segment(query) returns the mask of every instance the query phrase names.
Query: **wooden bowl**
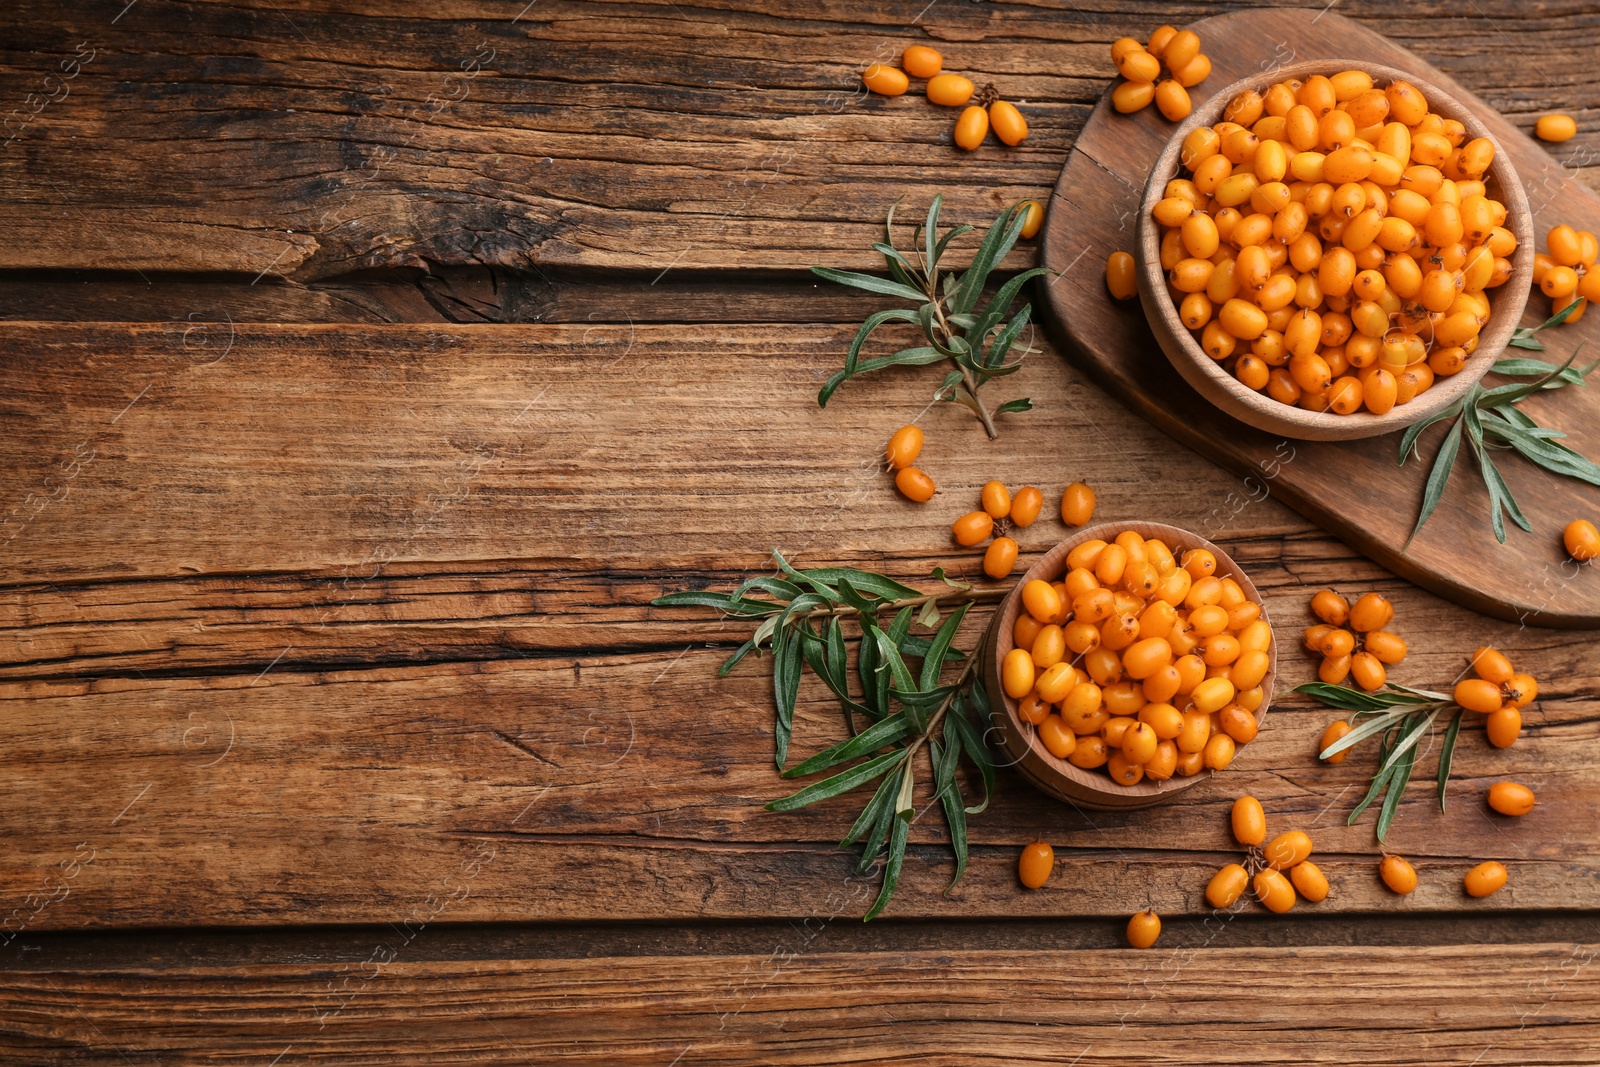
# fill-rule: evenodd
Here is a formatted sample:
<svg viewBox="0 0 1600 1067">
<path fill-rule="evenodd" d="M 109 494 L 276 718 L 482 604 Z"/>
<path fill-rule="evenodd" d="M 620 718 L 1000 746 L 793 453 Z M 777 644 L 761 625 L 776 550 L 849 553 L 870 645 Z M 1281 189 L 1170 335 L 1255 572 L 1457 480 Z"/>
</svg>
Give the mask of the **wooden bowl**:
<svg viewBox="0 0 1600 1067">
<path fill-rule="evenodd" d="M 1019 717 L 1017 701 L 1006 695 L 1000 681 L 1002 660 L 1014 647 L 1013 628 L 1021 609 L 1021 589 L 1031 579 L 1059 580 L 1065 569 L 1066 556 L 1079 544 L 1097 538 L 1111 541 L 1123 531 L 1132 530 L 1147 538 L 1161 538 L 1179 557 L 1186 549 L 1205 548 L 1217 558 L 1217 577 L 1233 577 L 1252 601 L 1262 602 L 1257 589 L 1233 559 L 1214 544 L 1190 532 L 1157 522 L 1102 523 L 1080 530 L 1045 554 L 1024 574 L 994 616 L 983 645 L 985 683 L 991 698 L 991 713 L 999 741 L 997 763 L 1013 766 L 1040 790 L 1077 806 L 1105 810 L 1125 810 L 1153 806 L 1219 772 L 1207 771 L 1188 777 L 1176 776 L 1162 783 L 1146 779 L 1131 787 L 1116 786 L 1102 770 L 1084 770 L 1052 755 L 1044 746 L 1035 727 Z M 1257 722 L 1263 722 L 1269 707 L 1275 678 L 1278 641 L 1275 636 L 1269 654 L 1269 669 L 1261 684 L 1266 697 L 1256 712 Z M 1240 746 L 1241 757 L 1250 746 Z M 1261 618 L 1267 619 L 1264 605 Z"/>
<path fill-rule="evenodd" d="M 1423 92 L 1433 113 L 1462 122 L 1469 138 L 1494 138 L 1472 112 L 1428 82 L 1395 68 L 1354 61 L 1315 61 L 1291 65 L 1240 80 L 1213 95 L 1179 125 L 1153 168 L 1140 210 L 1138 280 L 1142 305 L 1155 335 L 1173 365 L 1197 392 L 1229 415 L 1266 432 L 1297 439 L 1342 440 L 1389 434 L 1440 412 L 1466 394 L 1501 354 L 1520 320 L 1529 293 L 1535 248 L 1531 211 L 1519 178 L 1500 143 L 1484 180 L 1490 194 L 1507 208 L 1506 226 L 1517 239 L 1511 278 L 1488 293 L 1493 313 L 1465 370 L 1439 380 L 1412 401 L 1380 416 L 1364 410 L 1344 416 L 1287 405 L 1246 387 L 1206 354 L 1179 318 L 1178 307 L 1169 293 L 1159 256 L 1160 228 L 1150 214 L 1169 180 L 1179 175 L 1182 142 L 1194 128 L 1219 122 L 1229 101 L 1245 89 L 1261 91 L 1282 80 L 1356 69 L 1368 73 L 1380 87 L 1404 79 Z"/>
</svg>

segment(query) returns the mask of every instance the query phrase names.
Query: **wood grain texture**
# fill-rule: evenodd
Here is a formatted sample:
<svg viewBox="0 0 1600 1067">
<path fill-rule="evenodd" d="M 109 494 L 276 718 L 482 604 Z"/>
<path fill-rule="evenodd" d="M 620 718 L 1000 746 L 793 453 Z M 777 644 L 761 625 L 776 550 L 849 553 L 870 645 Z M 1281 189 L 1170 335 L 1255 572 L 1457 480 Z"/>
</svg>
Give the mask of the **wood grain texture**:
<svg viewBox="0 0 1600 1067">
<path fill-rule="evenodd" d="M 1047 194 L 1083 121 L 1110 78 L 1109 41 L 1199 13 L 1121 1 L 1087 15 L 1070 5 L 827 2 L 784 14 L 750 2 L 542 2 L 527 11 L 483 0 L 451 0 L 417 11 L 328 0 L 218 4 L 143 0 L 121 16 L 89 0 L 30 0 L 9 6 L 0 57 L 0 99 L 13 114 L 0 160 L 0 267 L 217 272 L 310 280 L 374 267 L 589 265 L 640 271 L 878 265 L 868 246 L 889 203 L 903 194 L 913 205 L 945 192 L 952 218 L 989 217 L 1014 200 Z M 1599 36 L 1592 10 L 1576 1 L 1542 6 L 1535 20 L 1515 1 L 1405 6 L 1362 0 L 1339 6 L 1440 66 L 1526 129 L 1542 111 L 1600 106 L 1586 63 Z M 990 144 L 968 156 L 950 144 L 953 115 L 912 93 L 894 100 L 865 96 L 858 72 L 920 41 L 940 47 L 949 66 L 996 85 L 1025 108 L 1032 133 L 1019 149 Z M 1559 157 L 1593 173 L 1600 135 L 1586 129 Z M 43 81 L 80 49 L 93 57 L 65 84 Z"/>
<path fill-rule="evenodd" d="M 14 972 L 0 976 L 0 1050 L 39 1063 L 511 1064 L 1010 1064 L 1036 1062 L 1267 1065 L 1323 1064 L 1446 1067 L 1492 1064 L 1589 1064 L 1600 1051 L 1600 988 L 1593 946 L 1576 944 L 1500 947 L 1377 949 L 1080 951 L 836 953 L 807 950 L 815 931 L 801 926 L 766 955 L 417 964 L 393 936 L 355 966 L 270 965 L 191 968 L 177 974 L 140 968 Z M 1366 987 L 1381 973 L 1382 995 L 1341 998 L 1337 1018 L 1328 1018 L 1328 990 Z"/>
<path fill-rule="evenodd" d="M 1151 109 L 1131 117 L 1117 115 L 1103 99 L 1080 136 L 1055 194 L 1045 236 L 1045 262 L 1066 272 L 1044 290 L 1044 298 L 1077 361 L 1116 395 L 1186 444 L 1236 470 L 1270 482 L 1280 498 L 1385 566 L 1477 611 L 1541 625 L 1581 627 L 1600 626 L 1600 582 L 1566 556 L 1559 532 L 1572 518 L 1593 512 L 1599 498 L 1594 487 L 1550 474 L 1516 456 L 1498 460 L 1534 531 L 1510 529 L 1506 545 L 1497 544 L 1490 529 L 1487 492 L 1467 449 L 1433 518 L 1407 547 L 1429 467 L 1415 462 L 1397 468 L 1398 434 L 1350 442 L 1293 442 L 1293 462 L 1284 462 L 1285 440 L 1231 419 L 1178 378 L 1158 348 L 1139 305 L 1116 306 L 1106 293 L 1102 274 L 1105 257 L 1119 247 L 1132 247 L 1145 176 L 1173 128 Z M 1237 42 L 1200 89 L 1215 92 L 1276 62 L 1341 57 L 1356 49 L 1364 58 L 1415 72 L 1473 106 L 1511 158 L 1528 190 L 1536 234 L 1563 220 L 1600 228 L 1600 198 L 1567 175 L 1552 157 L 1502 118 L 1475 104 L 1459 86 L 1371 31 L 1331 13 L 1279 11 L 1216 17 L 1198 31 Z M 1600 410 L 1593 390 L 1569 389 L 1530 398 L 1522 405 L 1536 420 L 1569 431 L 1568 443 L 1588 456 L 1600 455 Z M 1547 337 L 1553 356 L 1561 358 L 1596 329 L 1584 321 Z M 1521 321 L 1533 326 L 1548 317 L 1548 301 L 1535 294 Z M 1431 456 L 1444 432 L 1442 425 L 1421 438 L 1424 454 Z"/>
<path fill-rule="evenodd" d="M 1230 855 L 1225 816 L 1237 788 L 1257 793 L 1274 819 L 1313 828 L 1338 889 L 1321 911 L 1487 912 L 1600 907 L 1600 857 L 1581 828 L 1600 820 L 1595 668 L 1582 643 L 1475 617 L 1386 575 L 1112 403 L 1046 348 L 1014 380 L 1040 403 L 991 445 L 966 411 L 927 407 L 929 377 L 916 371 L 853 382 L 821 413 L 813 391 L 842 356 L 848 327 L 318 327 L 244 325 L 226 358 L 196 362 L 163 326 L 0 326 L 2 416 L 25 430 L 0 441 L 5 486 L 33 486 L 38 510 L 12 518 L 0 571 L 0 747 L 16 759 L 0 802 L 7 843 L 0 879 L 30 931 L 162 925 L 385 921 L 416 914 L 457 921 L 810 917 L 832 893 L 860 915 L 871 886 L 833 846 L 854 815 L 851 799 L 783 817 L 760 807 L 788 790 L 771 769 L 770 680 L 754 661 L 720 682 L 713 670 L 744 631 L 695 611 L 650 609 L 650 598 L 681 585 L 727 586 L 767 566 L 770 545 L 808 563 L 851 563 L 923 580 L 933 565 L 975 574 L 978 554 L 949 546 L 946 525 L 993 475 L 1054 492 L 1079 477 L 1098 487 L 1101 518 L 1163 516 L 1221 542 L 1257 583 L 1287 645 L 1279 666 L 1284 686 L 1312 674 L 1291 642 L 1312 588 L 1383 589 L 1413 650 L 1399 678 L 1445 685 L 1477 643 L 1498 644 L 1545 685 L 1521 744 L 1500 754 L 1469 730 L 1457 761 L 1458 794 L 1444 815 L 1420 781 L 1404 805 L 1391 845 L 1417 859 L 1425 887 L 1398 902 L 1375 881 L 1370 825 L 1340 826 L 1366 760 L 1324 769 L 1310 755 L 1330 713 L 1283 701 L 1227 779 L 1145 815 L 1087 815 L 1044 799 L 1007 772 L 993 811 L 973 821 L 974 867 L 952 900 L 939 896 L 950 870 L 936 818 L 921 820 L 893 916 L 1119 915 L 1147 897 L 1170 915 L 1195 910 L 1207 876 Z M 930 431 L 922 461 L 945 489 L 926 507 L 900 502 L 875 464 L 890 429 L 916 419 Z M 1048 892 L 1025 898 L 1013 879 L 1016 846 L 1038 835 L 1055 842 L 1064 864 Z M 1544 800 L 1534 816 L 1509 825 L 1482 808 L 1481 793 L 1503 775 L 1528 781 Z M 1510 862 L 1513 887 L 1480 903 L 1457 889 L 1468 857 Z M 796 736 L 817 747 L 840 736 L 838 708 L 808 684 Z M 62 897 L 33 913 L 81 842 L 96 851 Z M 1048 515 L 1021 538 L 1028 560 L 1067 532 Z"/>
</svg>

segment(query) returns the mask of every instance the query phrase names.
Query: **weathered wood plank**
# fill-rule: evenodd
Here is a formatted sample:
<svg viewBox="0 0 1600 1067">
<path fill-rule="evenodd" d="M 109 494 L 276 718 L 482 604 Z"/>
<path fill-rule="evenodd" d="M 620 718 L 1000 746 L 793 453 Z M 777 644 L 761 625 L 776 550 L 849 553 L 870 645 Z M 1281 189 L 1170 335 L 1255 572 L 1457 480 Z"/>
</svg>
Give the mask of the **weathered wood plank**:
<svg viewBox="0 0 1600 1067">
<path fill-rule="evenodd" d="M 1020 198 L 1047 195 L 1086 112 L 1110 78 L 1109 40 L 1187 15 L 1128 2 L 1100 11 L 991 4 L 814 4 L 800 17 L 755 4 L 545 3 L 519 13 L 504 5 L 457 0 L 419 12 L 310 3 L 190 4 L 145 0 L 117 18 L 87 0 L 14 5 L 0 56 L 0 99 L 16 102 L 0 158 L 0 267 L 233 272 L 310 280 L 370 267 L 579 265 L 649 271 L 875 265 L 868 246 L 889 203 L 903 195 L 914 205 L 945 192 L 952 215 L 970 222 Z M 1533 21 L 1511 0 L 1455 7 L 1364 2 L 1339 7 L 1417 50 L 1526 127 L 1540 111 L 1600 106 L 1586 67 L 1598 36 L 1595 14 L 1580 2 L 1543 6 Z M 919 40 L 940 46 L 950 65 L 1024 103 L 1033 132 L 1020 149 L 992 144 L 968 156 L 949 144 L 953 116 L 912 94 L 894 100 L 864 97 L 857 72 Z M 1589 130 L 1558 152 L 1591 180 L 1600 136 Z"/>
<path fill-rule="evenodd" d="M 839 954 L 807 952 L 812 932 L 802 927 L 767 955 L 450 963 L 413 963 L 396 937 L 376 946 L 372 960 L 344 968 L 296 965 L 197 968 L 176 973 L 147 969 L 16 972 L 0 975 L 0 1048 L 34 1062 L 332 1063 L 885 1064 L 967 1065 L 1035 1062 L 1292 1065 L 1310 1063 L 1396 1067 L 1589 1063 L 1600 1050 L 1600 987 L 1592 944 L 1551 944 L 1525 947 L 1073 952 L 942 952 Z M 1365 988 L 1382 974 L 1382 995 L 1344 997 L 1330 1019 L 1328 989 Z"/>
</svg>

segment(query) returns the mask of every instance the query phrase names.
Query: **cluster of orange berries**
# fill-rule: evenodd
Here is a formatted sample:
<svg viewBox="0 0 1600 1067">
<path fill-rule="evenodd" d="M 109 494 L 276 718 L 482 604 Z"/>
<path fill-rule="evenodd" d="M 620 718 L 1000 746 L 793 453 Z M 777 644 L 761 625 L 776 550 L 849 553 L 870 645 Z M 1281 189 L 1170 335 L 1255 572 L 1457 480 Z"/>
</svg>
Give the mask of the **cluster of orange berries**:
<svg viewBox="0 0 1600 1067">
<path fill-rule="evenodd" d="M 1115 41 L 1111 47 L 1112 60 L 1125 81 L 1114 88 L 1112 95 L 1113 106 L 1120 114 L 1137 112 L 1154 102 L 1165 118 L 1176 122 L 1186 118 L 1192 112 L 1192 103 L 1187 89 L 1201 83 L 1211 73 L 1212 63 L 1200 50 L 1201 41 L 1194 32 L 1163 25 L 1154 31 L 1146 44 L 1127 37 Z M 1170 77 L 1158 81 L 1164 65 Z"/>
<path fill-rule="evenodd" d="M 943 72 L 943 56 L 936 50 L 926 46 L 916 45 L 905 48 L 899 68 L 875 62 L 863 71 L 863 82 L 870 91 L 886 96 L 902 96 L 909 88 L 909 76 L 926 79 L 925 94 L 930 102 L 941 106 L 964 107 L 955 125 L 954 142 L 962 148 L 971 152 L 981 145 L 991 128 L 1002 142 L 1010 146 L 1019 145 L 1029 135 L 1026 119 L 1014 105 L 1001 99 L 993 99 L 985 106 L 969 105 L 975 91 L 974 83 L 964 76 Z M 993 87 L 988 87 L 982 96 L 993 96 Z"/>
<path fill-rule="evenodd" d="M 1505 226 L 1507 210 L 1484 186 L 1496 146 L 1487 138 L 1467 139 L 1465 125 L 1430 112 L 1422 92 L 1402 80 L 1380 90 L 1364 71 L 1280 81 L 1262 93 L 1246 90 L 1229 102 L 1223 122 L 1194 130 L 1183 143 L 1181 160 L 1189 175 L 1171 180 L 1151 213 L 1162 228 L 1160 259 L 1182 322 L 1198 336 L 1200 347 L 1245 386 L 1288 405 L 1346 415 L 1363 409 L 1381 415 L 1464 368 L 1491 313 L 1487 291 L 1509 279 L 1516 238 Z"/>
<path fill-rule="evenodd" d="M 1534 258 L 1533 280 L 1552 301 L 1552 313 L 1559 313 L 1580 299 L 1592 302 L 1600 298 L 1600 273 L 1595 270 L 1596 259 L 1600 256 L 1600 241 L 1592 232 L 1576 230 L 1566 223 L 1551 228 L 1546 235 L 1546 252 L 1537 253 Z M 1587 307 L 1580 306 L 1573 309 L 1564 321 L 1570 323 L 1580 320 Z"/>
<path fill-rule="evenodd" d="M 1093 538 L 1068 553 L 1065 576 L 1059 581 L 1030 580 L 1021 589 L 1022 610 L 1011 633 L 1015 647 L 1001 661 L 1001 683 L 1007 697 L 1017 702 L 1019 718 L 1036 728 L 1042 744 L 1052 755 L 1086 771 L 1104 767 L 1111 781 L 1123 786 L 1227 768 L 1240 746 L 1254 739 L 1259 727 L 1255 713 L 1266 699 L 1263 684 L 1271 668 L 1272 628 L 1233 577 L 1216 577 L 1216 557 L 1207 549 L 1191 549 L 1178 558 L 1163 541 L 1126 530 L 1111 543 Z"/>
<path fill-rule="evenodd" d="M 1454 702 L 1467 711 L 1485 715 L 1485 728 L 1488 739 L 1495 748 L 1508 748 L 1516 742 L 1523 724 L 1521 709 L 1537 698 L 1539 684 L 1532 675 L 1516 671 L 1507 656 L 1491 647 L 1480 647 L 1473 652 L 1472 667 L 1475 677 L 1464 679 L 1456 684 L 1453 694 Z"/>
<path fill-rule="evenodd" d="M 1212 877 L 1205 890 L 1206 899 L 1215 909 L 1231 908 L 1251 882 L 1258 901 L 1272 912 L 1281 914 L 1290 910 L 1301 896 L 1314 903 L 1323 901 L 1330 893 L 1329 881 L 1319 867 L 1309 859 L 1313 849 L 1312 839 L 1304 831 L 1292 830 L 1279 834 L 1266 844 L 1266 820 L 1263 807 L 1257 799 L 1248 795 L 1236 799 L 1231 812 L 1232 831 L 1237 842 L 1249 850 L 1244 864 L 1228 863 Z"/>
<path fill-rule="evenodd" d="M 1339 684 L 1351 677 L 1364 689 L 1372 691 L 1382 688 L 1387 680 L 1386 667 L 1402 663 L 1409 649 L 1404 639 L 1384 629 L 1394 617 L 1393 604 L 1380 594 L 1368 593 L 1357 599 L 1354 605 L 1334 591 L 1325 589 L 1315 594 L 1311 601 L 1311 610 L 1321 621 L 1304 632 L 1304 647 L 1324 657 L 1318 671 L 1319 678 L 1326 683 Z"/>
</svg>

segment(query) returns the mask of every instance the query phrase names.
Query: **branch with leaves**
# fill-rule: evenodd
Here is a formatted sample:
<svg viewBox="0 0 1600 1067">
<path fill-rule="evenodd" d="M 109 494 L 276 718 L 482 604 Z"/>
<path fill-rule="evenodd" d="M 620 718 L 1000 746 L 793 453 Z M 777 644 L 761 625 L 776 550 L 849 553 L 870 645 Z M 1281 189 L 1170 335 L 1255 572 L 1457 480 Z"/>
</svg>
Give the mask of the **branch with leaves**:
<svg viewBox="0 0 1600 1067">
<path fill-rule="evenodd" d="M 1557 429 L 1542 427 L 1516 405 L 1519 401 L 1540 391 L 1585 384 L 1585 378 L 1600 362 L 1579 370 L 1572 367 L 1577 350 L 1560 367 L 1529 357 L 1502 359 L 1491 366 L 1492 372 L 1509 377 L 1536 378 L 1532 381 L 1488 388 L 1476 382 L 1467 395 L 1446 410 L 1410 427 L 1401 439 L 1398 462 L 1403 466 L 1410 457 L 1423 458 L 1416 444 L 1422 432 L 1435 423 L 1448 419 L 1454 420 L 1436 452 L 1424 489 L 1420 513 L 1408 542 L 1415 537 L 1432 514 L 1442 496 L 1465 436 L 1488 490 L 1493 531 L 1500 544 L 1507 540 L 1502 512 L 1526 532 L 1532 529 L 1490 454 L 1495 451 L 1515 451 L 1547 471 L 1600 486 L 1600 466 L 1559 441 L 1566 435 Z M 1570 308 L 1556 316 L 1535 330 L 1563 321 Z"/>
<path fill-rule="evenodd" d="M 1445 808 L 1447 786 L 1463 713 L 1450 695 L 1389 683 L 1385 690 L 1371 693 L 1348 687 L 1313 681 L 1296 687 L 1293 691 L 1315 697 L 1331 707 L 1351 712 L 1351 730 L 1319 753 L 1320 759 L 1328 759 L 1374 736 L 1380 737 L 1378 763 L 1365 796 L 1350 814 L 1346 825 L 1353 825 L 1374 801 L 1382 797 L 1375 829 L 1376 838 L 1381 845 L 1392 824 L 1419 755 L 1418 746 L 1441 714 L 1454 710 L 1443 738 L 1436 776 L 1440 810 Z"/>
<path fill-rule="evenodd" d="M 977 307 L 991 272 L 1013 248 L 1029 215 L 1026 204 L 1008 209 L 991 225 L 967 271 L 943 273 L 939 267 L 952 241 L 973 229 L 969 225 L 956 226 L 940 236 L 938 226 L 942 197 L 935 195 L 924 222 L 916 227 L 910 251 L 902 252 L 894 246 L 894 207 L 888 211 L 884 241 L 871 246 L 884 257 L 890 278 L 814 266 L 812 272 L 834 282 L 912 302 L 915 308 L 893 308 L 873 313 L 863 323 L 847 351 L 845 367 L 830 378 L 818 395 L 819 406 L 825 407 L 837 388 L 853 377 L 895 365 L 916 366 L 948 361 L 952 367 L 935 395 L 937 400 L 963 404 L 977 415 L 990 439 L 998 438 L 995 415 L 1032 410 L 1031 400 L 1024 398 L 1007 401 L 991 412 L 979 397 L 979 389 L 993 379 L 1016 373 L 1026 352 L 1007 363 L 1007 358 L 1031 316 L 1031 303 L 1009 317 L 1010 306 L 1028 280 L 1050 272 L 1045 268 L 1032 268 L 1008 280 L 980 312 Z M 917 325 L 928 344 L 902 349 L 887 356 L 860 359 L 861 348 L 877 329 L 891 321 Z"/>
<path fill-rule="evenodd" d="M 889 902 L 899 878 L 915 813 L 916 757 L 923 749 L 948 829 L 956 866 L 947 894 L 961 880 L 968 859 L 966 817 L 986 810 L 993 787 L 995 771 L 984 741 L 990 707 L 977 656 L 953 648 L 954 638 L 971 605 L 1002 600 L 1009 588 L 978 589 L 933 571 L 946 587 L 933 593 L 919 591 L 879 574 L 847 568 L 795 569 L 774 549 L 780 574 L 749 579 L 730 593 L 683 591 L 656 598 L 654 606 L 711 606 L 733 620 L 759 621 L 755 633 L 730 656 L 718 673 L 723 677 L 748 654 L 769 647 L 773 662 L 776 764 L 785 779 L 831 772 L 828 776 L 766 806 L 773 811 L 793 811 L 879 781 L 878 787 L 839 845 L 863 844 L 857 873 L 865 872 L 886 853 L 880 893 L 864 919 L 875 918 Z M 786 769 L 802 672 L 807 664 L 837 698 L 851 736 Z M 964 757 L 979 772 L 984 792 L 980 803 L 967 806 L 956 775 Z M 844 620 L 852 619 L 860 631 L 856 670 L 860 693 L 852 692 Z M 930 636 L 911 633 L 914 625 L 937 630 Z"/>
</svg>

